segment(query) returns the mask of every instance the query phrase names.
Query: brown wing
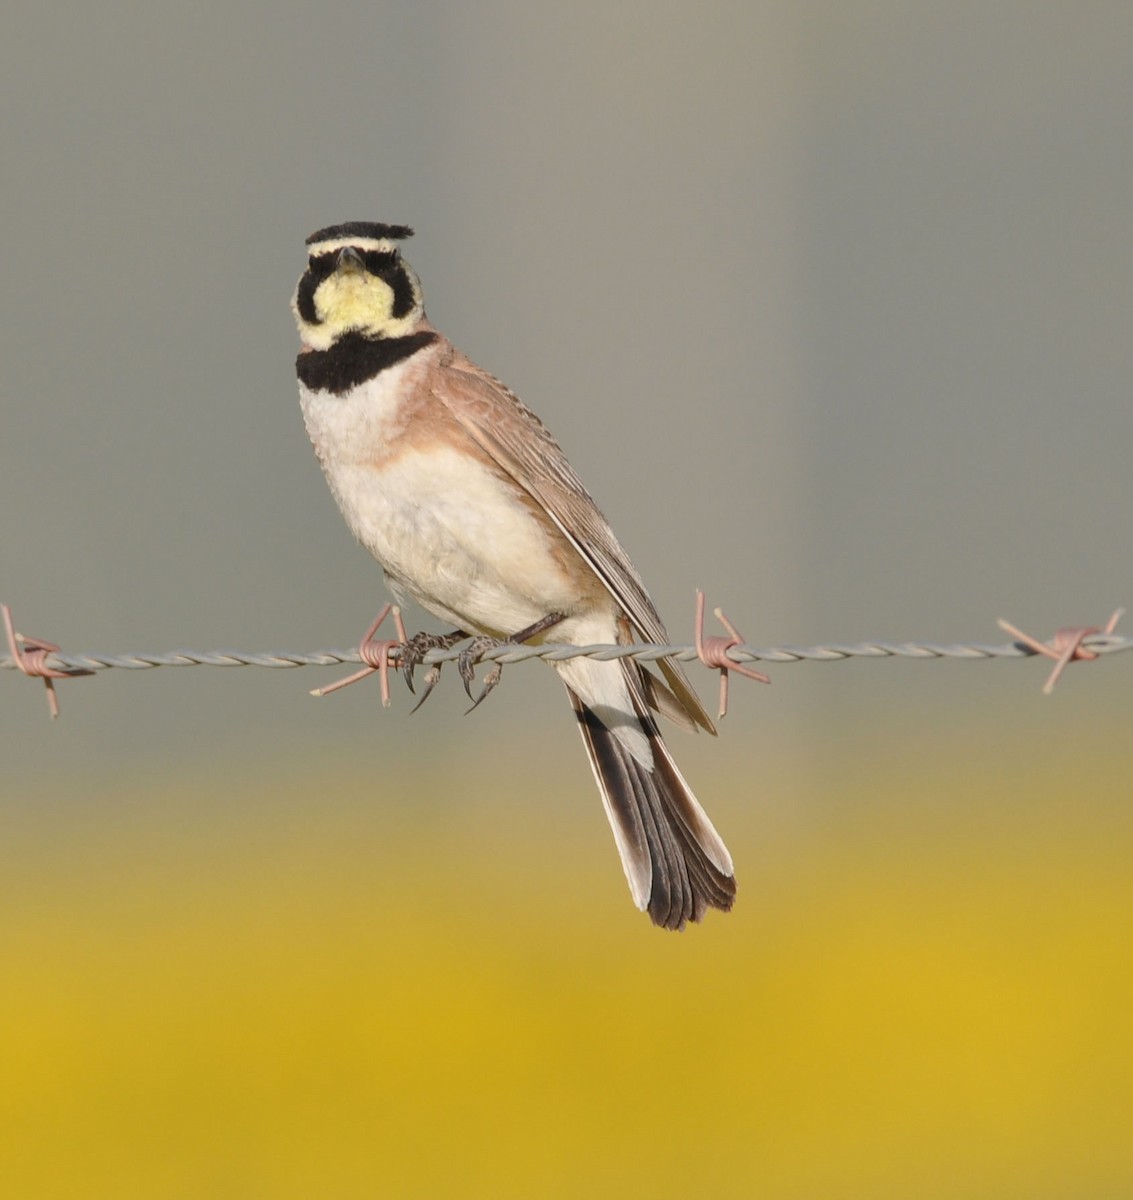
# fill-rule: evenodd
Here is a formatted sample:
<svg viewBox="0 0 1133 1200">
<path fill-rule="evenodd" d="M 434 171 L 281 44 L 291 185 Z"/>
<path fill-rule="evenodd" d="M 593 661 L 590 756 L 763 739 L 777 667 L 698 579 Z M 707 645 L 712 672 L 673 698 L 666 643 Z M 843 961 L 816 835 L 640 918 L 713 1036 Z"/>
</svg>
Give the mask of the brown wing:
<svg viewBox="0 0 1133 1200">
<path fill-rule="evenodd" d="M 666 644 L 669 638 L 644 584 L 609 525 L 551 434 L 525 405 L 499 381 L 456 351 L 450 361 L 439 367 L 440 377 L 433 383 L 433 394 L 497 463 L 535 499 L 584 558 L 625 613 L 640 641 Z M 715 734 L 715 729 L 679 662 L 664 658 L 657 663 L 679 706 L 695 724 Z M 667 716 L 675 716 L 669 705 L 657 705 Z M 664 687 L 654 679 L 654 687 Z"/>
</svg>

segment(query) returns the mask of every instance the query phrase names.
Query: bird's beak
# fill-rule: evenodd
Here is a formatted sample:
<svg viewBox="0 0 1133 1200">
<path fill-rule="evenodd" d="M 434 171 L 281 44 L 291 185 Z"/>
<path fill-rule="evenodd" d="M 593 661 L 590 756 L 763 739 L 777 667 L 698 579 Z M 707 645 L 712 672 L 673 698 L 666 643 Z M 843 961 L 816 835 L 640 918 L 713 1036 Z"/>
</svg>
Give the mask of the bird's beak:
<svg viewBox="0 0 1133 1200">
<path fill-rule="evenodd" d="M 349 274 L 360 274 L 365 272 L 365 266 L 361 255 L 351 247 L 345 247 L 339 251 L 337 258 L 337 270 L 342 273 Z"/>
</svg>

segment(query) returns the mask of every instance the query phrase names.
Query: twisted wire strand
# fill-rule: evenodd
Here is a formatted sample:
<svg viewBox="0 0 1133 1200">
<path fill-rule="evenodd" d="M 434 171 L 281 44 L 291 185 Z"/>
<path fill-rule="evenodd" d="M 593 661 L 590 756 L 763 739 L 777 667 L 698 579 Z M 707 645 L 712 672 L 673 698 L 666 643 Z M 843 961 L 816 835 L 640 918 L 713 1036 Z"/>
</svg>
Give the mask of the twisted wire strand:
<svg viewBox="0 0 1133 1200">
<path fill-rule="evenodd" d="M 181 649 L 160 653 L 99 654 L 54 652 L 46 657 L 46 666 L 66 671 L 138 670 L 187 666 L 287 668 L 360 664 L 362 660 L 357 649 L 316 651 L 308 653 L 283 652 L 201 651 Z M 745 644 L 729 647 L 728 657 L 738 664 L 765 662 L 778 664 L 843 661 L 852 658 L 901 658 L 979 660 L 1036 657 L 1039 652 L 1018 642 L 996 645 L 972 643 L 946 644 L 923 642 L 866 642 L 849 644 L 838 643 L 806 647 L 789 646 L 761 648 Z M 640 644 L 575 646 L 553 643 L 537 645 L 505 645 L 484 651 L 482 661 L 512 664 L 537 658 L 552 662 L 584 657 L 605 661 L 628 658 L 650 663 L 669 656 L 683 662 L 697 661 L 696 648 L 690 644 Z M 1084 638 L 1081 646 L 1100 655 L 1133 649 L 1133 637 L 1099 633 Z M 422 659 L 426 666 L 458 659 L 462 648 L 458 645 L 448 650 L 429 650 Z M 0 656 L 0 669 L 16 669 L 17 665 L 10 655 Z"/>
</svg>

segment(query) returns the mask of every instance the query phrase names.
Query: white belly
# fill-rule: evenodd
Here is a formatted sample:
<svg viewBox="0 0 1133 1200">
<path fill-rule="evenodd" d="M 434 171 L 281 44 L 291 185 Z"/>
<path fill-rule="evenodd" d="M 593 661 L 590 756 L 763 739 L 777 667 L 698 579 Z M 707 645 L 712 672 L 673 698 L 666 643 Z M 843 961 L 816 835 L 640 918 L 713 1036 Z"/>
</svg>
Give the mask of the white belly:
<svg viewBox="0 0 1133 1200">
<path fill-rule="evenodd" d="M 573 612 L 579 601 L 553 556 L 546 530 L 517 498 L 515 487 L 477 460 L 444 444 L 401 450 L 376 470 L 372 461 L 399 431 L 394 405 L 400 367 L 394 367 L 347 398 L 300 389 L 306 425 L 333 492 L 352 531 L 396 583 L 430 611 L 460 627 L 506 636 L 538 621 L 551 611 Z"/>
</svg>

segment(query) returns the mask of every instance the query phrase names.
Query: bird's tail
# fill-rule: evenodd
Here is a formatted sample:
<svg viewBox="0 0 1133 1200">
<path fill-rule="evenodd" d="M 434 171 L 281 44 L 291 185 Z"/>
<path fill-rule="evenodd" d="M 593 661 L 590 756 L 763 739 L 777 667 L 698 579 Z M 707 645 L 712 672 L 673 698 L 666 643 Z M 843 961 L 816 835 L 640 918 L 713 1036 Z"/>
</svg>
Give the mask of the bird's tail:
<svg viewBox="0 0 1133 1200">
<path fill-rule="evenodd" d="M 731 855 L 679 771 L 661 737 L 649 705 L 641 666 L 625 659 L 622 665 L 636 720 L 653 760 L 649 766 L 630 750 L 633 740 L 615 732 L 568 686 L 581 733 L 635 902 L 658 926 L 680 931 L 688 920 L 700 921 L 709 907 L 730 910 L 736 891 Z"/>
</svg>

